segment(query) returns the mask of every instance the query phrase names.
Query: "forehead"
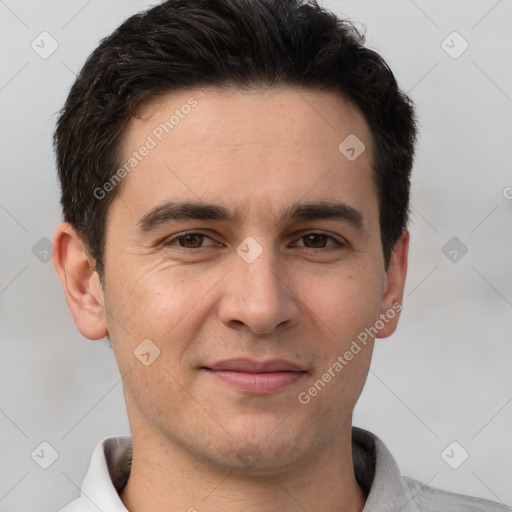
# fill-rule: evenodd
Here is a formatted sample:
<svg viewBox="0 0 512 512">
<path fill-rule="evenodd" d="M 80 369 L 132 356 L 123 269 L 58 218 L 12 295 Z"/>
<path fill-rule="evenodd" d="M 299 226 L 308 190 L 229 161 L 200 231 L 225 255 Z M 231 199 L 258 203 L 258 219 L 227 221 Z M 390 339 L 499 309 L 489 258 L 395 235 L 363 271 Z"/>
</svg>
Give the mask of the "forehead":
<svg viewBox="0 0 512 512">
<path fill-rule="evenodd" d="M 235 144 L 270 144 L 277 142 L 311 146 L 321 148 L 331 144 L 331 149 L 337 149 L 337 143 L 352 133 L 370 144 L 370 131 L 364 117 L 358 108 L 339 93 L 331 90 L 318 90 L 303 88 L 278 88 L 270 89 L 203 88 L 162 94 L 145 103 L 127 125 L 122 142 L 123 149 L 130 149 L 149 134 L 159 144 L 194 146 L 197 151 L 215 148 L 236 150 Z"/>
<path fill-rule="evenodd" d="M 199 89 L 168 93 L 152 100 L 128 123 L 121 145 L 122 162 L 127 170 L 119 196 L 128 200 L 133 211 L 139 213 L 166 201 L 188 198 L 231 205 L 239 212 L 246 213 L 253 207 L 277 214 L 299 199 L 344 200 L 348 203 L 371 203 L 367 207 L 374 210 L 377 199 L 372 172 L 370 131 L 364 118 L 357 108 L 336 92 L 283 88 L 270 91 L 257 90 Z"/>
</svg>

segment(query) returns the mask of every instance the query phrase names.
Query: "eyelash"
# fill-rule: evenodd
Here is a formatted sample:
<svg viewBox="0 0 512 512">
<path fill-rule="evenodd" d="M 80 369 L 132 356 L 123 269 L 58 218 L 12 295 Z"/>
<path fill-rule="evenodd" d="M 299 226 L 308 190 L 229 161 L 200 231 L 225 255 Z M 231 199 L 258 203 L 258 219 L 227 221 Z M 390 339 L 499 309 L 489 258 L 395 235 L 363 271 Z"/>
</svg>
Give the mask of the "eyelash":
<svg viewBox="0 0 512 512">
<path fill-rule="evenodd" d="M 166 241 L 164 241 L 162 245 L 165 247 L 171 247 L 175 246 L 179 249 L 187 251 L 197 251 L 205 248 L 210 246 L 191 248 L 182 247 L 173 243 L 181 238 L 185 237 L 189 235 L 195 235 L 202 236 L 208 238 L 212 241 L 212 238 L 205 234 L 201 232 L 190 231 L 181 233 Z M 338 247 L 333 246 L 320 248 L 300 247 L 311 250 L 316 251 L 323 250 L 321 251 L 337 250 L 342 249 L 348 245 L 338 240 L 332 236 L 321 232 L 312 231 L 304 234 L 299 237 L 299 240 L 309 235 L 321 235 L 335 242 Z"/>
</svg>

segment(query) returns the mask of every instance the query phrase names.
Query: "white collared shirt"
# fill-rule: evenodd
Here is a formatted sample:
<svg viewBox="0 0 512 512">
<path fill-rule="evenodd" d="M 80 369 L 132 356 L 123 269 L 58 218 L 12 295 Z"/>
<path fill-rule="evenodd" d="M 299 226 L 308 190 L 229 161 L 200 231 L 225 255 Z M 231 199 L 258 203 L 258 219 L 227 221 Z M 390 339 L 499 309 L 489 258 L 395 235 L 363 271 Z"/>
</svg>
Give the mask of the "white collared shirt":
<svg viewBox="0 0 512 512">
<path fill-rule="evenodd" d="M 424 485 L 415 480 L 402 476 L 394 459 L 380 439 L 368 431 L 353 426 L 352 439 L 354 470 L 359 484 L 368 497 L 362 512 L 511 512 L 507 506 L 486 500 L 447 492 Z M 128 512 L 118 494 L 127 482 L 131 467 L 131 435 L 105 437 L 96 447 L 93 453 L 89 469 L 81 487 L 81 496 L 59 511 L 61 512 Z"/>
</svg>

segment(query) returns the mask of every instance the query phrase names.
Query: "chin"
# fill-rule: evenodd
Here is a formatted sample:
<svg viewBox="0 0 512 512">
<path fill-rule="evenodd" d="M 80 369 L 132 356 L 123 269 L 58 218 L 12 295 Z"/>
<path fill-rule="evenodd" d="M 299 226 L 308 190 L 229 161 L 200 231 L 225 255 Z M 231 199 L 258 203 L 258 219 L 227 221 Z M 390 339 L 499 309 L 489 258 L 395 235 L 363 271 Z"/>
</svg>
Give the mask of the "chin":
<svg viewBox="0 0 512 512">
<path fill-rule="evenodd" d="M 228 433 L 222 439 L 212 440 L 207 449 L 211 452 L 210 457 L 227 470 L 254 475 L 265 475 L 282 473 L 291 468 L 307 455 L 308 449 L 307 439 L 311 438 L 311 445 L 315 444 L 315 436 L 308 436 L 306 432 L 297 425 L 293 426 L 283 421 L 286 415 L 282 414 L 278 417 L 266 415 L 262 418 L 249 418 L 247 416 L 225 426 Z M 314 451 L 314 445 L 309 448 Z M 213 453 L 211 446 L 215 446 Z"/>
<path fill-rule="evenodd" d="M 222 452 L 222 460 L 217 460 L 225 469 L 242 474 L 267 476 L 271 474 L 277 475 L 284 472 L 292 467 L 299 462 L 300 456 L 296 446 L 292 446 L 288 440 L 280 443 L 278 439 L 272 442 L 261 440 L 255 442 L 251 440 L 245 440 L 235 441 L 228 447 L 224 447 L 226 451 Z M 220 452 L 216 452 L 217 457 Z"/>
</svg>

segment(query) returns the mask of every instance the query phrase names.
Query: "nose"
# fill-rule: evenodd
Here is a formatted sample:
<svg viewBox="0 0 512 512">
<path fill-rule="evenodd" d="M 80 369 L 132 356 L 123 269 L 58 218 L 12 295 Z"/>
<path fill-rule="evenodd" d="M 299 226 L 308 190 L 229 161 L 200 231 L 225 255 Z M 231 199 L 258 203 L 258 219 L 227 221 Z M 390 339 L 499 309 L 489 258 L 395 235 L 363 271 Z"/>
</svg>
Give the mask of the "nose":
<svg viewBox="0 0 512 512">
<path fill-rule="evenodd" d="M 262 335 L 270 333 L 278 327 L 292 327 L 298 324 L 300 312 L 298 298 L 293 288 L 292 281 L 285 267 L 286 262 L 282 261 L 269 249 L 263 251 L 252 263 L 245 260 L 236 253 L 233 255 L 234 267 L 227 275 L 224 290 L 219 309 L 219 315 L 222 322 L 230 328 L 246 328 L 256 334 Z"/>
</svg>

